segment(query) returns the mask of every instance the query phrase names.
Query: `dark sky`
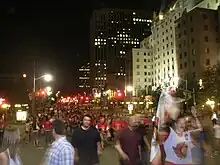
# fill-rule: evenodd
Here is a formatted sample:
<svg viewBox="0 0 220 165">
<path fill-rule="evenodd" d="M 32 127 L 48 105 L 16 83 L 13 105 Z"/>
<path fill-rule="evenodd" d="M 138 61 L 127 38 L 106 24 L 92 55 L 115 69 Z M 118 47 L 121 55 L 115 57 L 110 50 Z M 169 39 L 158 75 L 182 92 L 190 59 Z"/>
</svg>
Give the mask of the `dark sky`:
<svg viewBox="0 0 220 165">
<path fill-rule="evenodd" d="M 0 2 L 0 55 L 1 59 L 0 82 L 0 90 L 11 90 L 15 88 L 20 88 L 22 90 L 31 86 L 30 76 L 25 82 L 18 80 L 14 80 L 23 72 L 24 72 L 31 76 L 33 73 L 33 61 L 36 60 L 38 64 L 38 73 L 51 72 L 55 77 L 53 84 L 54 86 L 65 92 L 70 92 L 75 90 L 77 79 L 77 68 L 85 61 L 89 59 L 89 21 L 92 11 L 96 9 L 109 7 L 122 8 L 132 8 L 151 11 L 160 8 L 161 0 L 132 0 L 128 1 L 122 0 L 105 0 L 57 1 L 36 1 L 32 0 L 28 1 L 16 0 L 18 1 L 2 0 Z M 1 75 L 6 75 L 14 78 L 13 81 L 3 79 Z"/>
</svg>

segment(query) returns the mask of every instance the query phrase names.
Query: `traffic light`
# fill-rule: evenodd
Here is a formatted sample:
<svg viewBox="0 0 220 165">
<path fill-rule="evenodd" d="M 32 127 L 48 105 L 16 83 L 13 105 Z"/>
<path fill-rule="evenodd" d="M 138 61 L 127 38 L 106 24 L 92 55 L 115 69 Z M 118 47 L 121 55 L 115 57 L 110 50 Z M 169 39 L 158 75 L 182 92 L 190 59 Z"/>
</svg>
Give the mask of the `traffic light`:
<svg viewBox="0 0 220 165">
<path fill-rule="evenodd" d="M 46 93 L 43 89 L 40 93 L 40 96 L 44 97 L 46 94 Z"/>
<path fill-rule="evenodd" d="M 117 90 L 115 94 L 115 98 L 119 100 L 122 100 L 124 97 L 124 92 L 120 90 Z"/>
</svg>

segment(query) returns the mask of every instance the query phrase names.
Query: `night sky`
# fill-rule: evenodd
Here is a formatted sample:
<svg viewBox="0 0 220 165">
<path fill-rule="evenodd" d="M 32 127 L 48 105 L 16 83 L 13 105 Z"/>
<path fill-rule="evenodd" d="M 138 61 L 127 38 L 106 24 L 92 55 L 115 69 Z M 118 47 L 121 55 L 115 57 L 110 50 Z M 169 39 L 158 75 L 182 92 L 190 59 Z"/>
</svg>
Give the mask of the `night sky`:
<svg viewBox="0 0 220 165">
<path fill-rule="evenodd" d="M 131 8 L 135 9 L 146 10 L 150 12 L 161 7 L 161 0 L 129 0 L 131 1 L 119 0 L 115 1 L 109 0 L 60 1 L 59 2 L 53 1 L 32 1 L 34 0 L 26 1 L 18 0 L 13 2 L 9 0 L 0 0 L 0 50 L 1 64 L 0 77 L 0 94 L 9 96 L 15 100 L 22 95 L 26 95 L 27 89 L 31 90 L 31 77 L 33 74 L 33 61 L 35 60 L 37 64 L 37 71 L 38 75 L 48 72 L 53 74 L 55 79 L 51 84 L 55 89 L 59 89 L 64 93 L 76 91 L 77 75 L 77 68 L 86 61 L 89 60 L 89 21 L 93 10 L 97 9 L 110 7 L 127 9 Z M 24 71 L 29 76 L 24 80 L 19 77 Z"/>
</svg>

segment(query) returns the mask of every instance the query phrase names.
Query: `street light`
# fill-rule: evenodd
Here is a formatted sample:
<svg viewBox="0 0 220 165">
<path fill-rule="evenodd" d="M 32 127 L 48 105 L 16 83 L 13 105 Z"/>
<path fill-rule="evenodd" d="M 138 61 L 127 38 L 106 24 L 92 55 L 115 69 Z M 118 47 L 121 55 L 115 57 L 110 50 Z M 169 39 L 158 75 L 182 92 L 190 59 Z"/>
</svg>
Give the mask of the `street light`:
<svg viewBox="0 0 220 165">
<path fill-rule="evenodd" d="M 47 83 L 48 82 L 52 81 L 52 75 L 48 74 L 44 75 L 44 79 Z"/>
<path fill-rule="evenodd" d="M 25 78 L 28 76 L 25 74 L 23 74 L 22 77 Z"/>
<path fill-rule="evenodd" d="M 133 87 L 129 85 L 126 87 L 126 89 L 128 92 L 132 92 L 133 91 Z"/>
<path fill-rule="evenodd" d="M 125 87 L 125 96 L 127 96 L 127 92 L 130 93 L 133 91 L 133 87 L 130 85 L 129 85 Z"/>
<path fill-rule="evenodd" d="M 36 81 L 39 80 L 43 79 L 47 82 L 51 81 L 52 79 L 52 75 L 48 74 L 45 74 L 39 77 L 35 77 L 35 76 L 34 74 L 33 83 L 33 90 L 32 105 L 32 113 L 34 117 L 36 116 L 35 111 L 35 100 L 36 86 Z"/>
<path fill-rule="evenodd" d="M 2 104 L 2 106 L 0 106 L 4 109 L 6 109 L 10 107 L 10 105 L 8 104 Z"/>
<path fill-rule="evenodd" d="M 35 76 L 34 78 L 35 82 L 37 80 L 43 79 L 47 82 L 51 81 L 52 79 L 52 75 L 48 74 L 45 74 L 41 76 L 36 78 Z"/>
<path fill-rule="evenodd" d="M 206 102 L 206 104 L 210 106 L 213 112 L 215 105 L 215 101 L 211 100 L 208 99 Z"/>
</svg>

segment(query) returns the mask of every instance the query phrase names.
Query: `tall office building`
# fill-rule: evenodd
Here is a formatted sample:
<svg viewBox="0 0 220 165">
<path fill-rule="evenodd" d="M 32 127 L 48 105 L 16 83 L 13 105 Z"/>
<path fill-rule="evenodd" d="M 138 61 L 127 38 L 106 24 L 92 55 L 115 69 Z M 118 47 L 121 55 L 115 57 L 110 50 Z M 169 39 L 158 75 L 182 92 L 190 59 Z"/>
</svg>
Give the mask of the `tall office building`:
<svg viewBox="0 0 220 165">
<path fill-rule="evenodd" d="M 79 71 L 79 83 L 78 88 L 83 92 L 89 92 L 91 88 L 90 81 L 90 63 L 86 63 L 86 64 L 81 66 L 78 71 Z"/>
<path fill-rule="evenodd" d="M 125 85 L 125 79 L 131 77 L 128 75 L 132 73 L 131 66 L 131 52 L 130 54 L 132 48 L 138 48 L 140 44 L 140 41 L 150 35 L 151 20 L 148 17 L 146 12 L 130 10 L 112 9 L 103 9 L 94 11 L 91 19 L 90 30 L 90 47 L 91 73 L 92 87 L 102 89 L 109 83 L 108 78 L 113 76 L 107 76 L 108 74 L 112 75 L 113 73 L 118 79 L 122 80 L 118 86 L 120 87 Z"/>
<path fill-rule="evenodd" d="M 133 82 L 135 91 L 141 87 L 143 88 L 142 82 L 144 82 L 146 78 L 149 79 L 148 75 L 141 76 L 142 74 L 138 75 L 136 74 L 143 72 L 151 72 L 151 76 L 152 82 L 151 86 L 155 89 L 159 86 L 167 85 L 168 84 L 172 86 L 176 86 L 176 81 L 174 77 L 180 77 L 179 66 L 179 51 L 177 48 L 179 41 L 176 43 L 179 37 L 176 31 L 177 21 L 181 18 L 183 13 L 187 13 L 195 9 L 196 7 L 212 9 L 217 9 L 219 4 L 219 0 L 177 0 L 165 12 L 161 11 L 158 16 L 154 16 L 154 17 L 151 29 L 152 35 L 148 39 L 149 43 L 152 54 L 150 58 L 151 63 L 147 63 L 148 59 L 143 65 L 151 65 L 150 70 L 144 69 L 143 71 L 143 67 L 137 68 L 138 62 L 133 62 Z M 132 54 L 133 58 L 138 58 L 137 53 L 141 51 L 146 51 L 146 48 L 141 48 L 139 51 L 134 49 Z M 145 84 L 147 83 L 144 84 L 149 85 L 149 83 Z M 200 22 L 197 23 L 200 24 Z"/>
</svg>

